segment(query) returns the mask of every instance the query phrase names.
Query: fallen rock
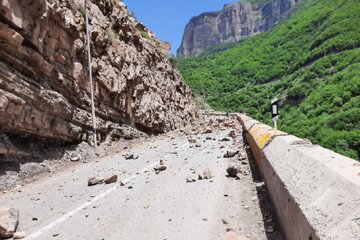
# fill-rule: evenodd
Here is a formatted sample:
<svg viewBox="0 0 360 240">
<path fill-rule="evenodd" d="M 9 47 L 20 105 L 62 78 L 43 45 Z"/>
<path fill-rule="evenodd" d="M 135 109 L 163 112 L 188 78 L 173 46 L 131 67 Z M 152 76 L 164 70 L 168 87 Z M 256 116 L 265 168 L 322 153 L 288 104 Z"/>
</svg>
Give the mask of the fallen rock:
<svg viewBox="0 0 360 240">
<path fill-rule="evenodd" d="M 138 155 L 132 154 L 126 154 L 124 155 L 123 155 L 126 160 L 134 160 L 139 158 Z"/>
<path fill-rule="evenodd" d="M 76 162 L 80 160 L 81 157 L 79 155 L 71 157 L 71 159 L 69 159 L 73 162 Z"/>
<path fill-rule="evenodd" d="M 207 128 L 204 132 L 204 134 L 208 134 L 213 132 L 213 130 L 209 128 Z"/>
<path fill-rule="evenodd" d="M 89 178 L 88 182 L 88 186 L 92 186 L 103 183 L 104 181 L 104 179 L 96 178 L 97 177 L 93 177 Z"/>
<path fill-rule="evenodd" d="M 159 166 L 155 166 L 154 169 L 157 173 L 158 172 L 166 170 L 168 168 L 164 165 L 157 165 Z"/>
<path fill-rule="evenodd" d="M 192 177 L 188 177 L 187 179 L 186 177 L 186 181 L 187 183 L 196 182 L 196 179 Z"/>
<path fill-rule="evenodd" d="M 15 232 L 13 236 L 13 239 L 22 239 L 26 237 L 27 235 L 27 233 L 25 232 Z"/>
<path fill-rule="evenodd" d="M 224 154 L 224 158 L 229 158 L 233 157 L 239 153 L 239 151 L 235 151 L 229 150 Z"/>
<path fill-rule="evenodd" d="M 236 134 L 237 136 L 236 131 L 233 130 L 229 132 L 228 137 L 235 138 L 236 138 Z"/>
<path fill-rule="evenodd" d="M 248 238 L 246 237 L 240 236 L 240 235 L 236 233 L 231 229 L 232 230 L 227 231 L 226 235 L 225 240 L 248 240 Z"/>
<path fill-rule="evenodd" d="M 208 169 L 204 170 L 203 173 L 199 174 L 198 175 L 198 180 L 210 179 L 212 178 L 212 174 L 210 170 Z"/>
<path fill-rule="evenodd" d="M 230 141 L 230 139 L 225 137 L 220 140 L 221 141 L 225 142 Z"/>
<path fill-rule="evenodd" d="M 198 141 L 195 139 L 188 139 L 189 142 L 193 144 L 194 144 Z"/>
<path fill-rule="evenodd" d="M 114 175 L 109 178 L 104 181 L 106 182 L 104 183 L 109 184 L 117 182 L 118 176 L 116 175 Z"/>
<path fill-rule="evenodd" d="M 226 171 L 227 171 L 229 177 L 232 177 L 235 178 L 239 176 L 237 175 L 241 173 L 241 165 L 237 163 L 230 163 L 232 164 L 228 164 L 230 165 L 228 166 Z"/>
<path fill-rule="evenodd" d="M 160 165 L 164 165 L 164 160 L 162 159 L 160 159 Z"/>
<path fill-rule="evenodd" d="M 18 226 L 19 220 L 19 210 L 15 208 L 0 208 L 0 238 L 12 238 Z"/>
</svg>

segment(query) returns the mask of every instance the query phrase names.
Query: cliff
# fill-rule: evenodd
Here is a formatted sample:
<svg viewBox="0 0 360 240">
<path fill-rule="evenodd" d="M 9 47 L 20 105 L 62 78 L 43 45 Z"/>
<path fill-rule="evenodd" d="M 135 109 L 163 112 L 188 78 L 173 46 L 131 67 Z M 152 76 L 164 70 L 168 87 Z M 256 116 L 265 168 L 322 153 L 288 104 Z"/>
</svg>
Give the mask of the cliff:
<svg viewBox="0 0 360 240">
<path fill-rule="evenodd" d="M 282 19 L 289 14 L 291 10 L 300 0 L 270 0 L 265 3 L 253 3 L 242 1 L 236 3 L 225 5 L 221 11 L 215 12 L 204 13 L 191 19 L 185 29 L 181 45 L 177 52 L 177 56 L 189 56 L 201 54 L 205 49 L 224 43 L 235 42 L 240 40 L 268 30 L 278 23 Z"/>
<path fill-rule="evenodd" d="M 0 134 L 11 136 L 28 136 L 64 142 L 88 141 L 92 129 L 91 124 L 89 82 L 87 75 L 87 59 L 85 45 L 84 0 L 41 0 L 37 1 L 25 0 L 3 0 L 0 5 Z M 191 92 L 183 82 L 178 72 L 168 58 L 162 43 L 144 26 L 128 13 L 125 5 L 119 1 L 111 1 L 91 0 L 89 4 L 91 31 L 92 68 L 94 77 L 94 88 L 98 136 L 103 141 L 113 130 L 124 131 L 130 127 L 135 132 L 139 130 L 146 132 L 161 133 L 180 127 L 194 119 L 196 112 L 190 101 Z M 1 136 L 3 144 L 0 155 L 10 150 L 4 147 L 7 138 Z"/>
</svg>

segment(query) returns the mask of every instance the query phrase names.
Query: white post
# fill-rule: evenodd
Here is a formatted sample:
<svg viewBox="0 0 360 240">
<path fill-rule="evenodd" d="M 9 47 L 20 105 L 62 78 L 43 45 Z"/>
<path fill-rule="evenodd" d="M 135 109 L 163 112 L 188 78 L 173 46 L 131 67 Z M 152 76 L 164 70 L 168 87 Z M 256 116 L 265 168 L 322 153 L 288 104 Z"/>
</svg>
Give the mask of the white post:
<svg viewBox="0 0 360 240">
<path fill-rule="evenodd" d="M 274 121 L 274 127 L 276 131 L 277 129 L 277 119 L 272 120 Z"/>
<path fill-rule="evenodd" d="M 86 31 L 87 50 L 88 60 L 88 65 L 89 77 L 90 85 L 91 105 L 92 123 L 93 139 L 94 145 L 95 151 L 97 146 L 96 126 L 95 109 L 94 105 L 93 86 L 92 67 L 91 60 L 90 39 L 89 33 L 88 14 L 88 0 L 85 0 L 85 11 Z"/>
</svg>

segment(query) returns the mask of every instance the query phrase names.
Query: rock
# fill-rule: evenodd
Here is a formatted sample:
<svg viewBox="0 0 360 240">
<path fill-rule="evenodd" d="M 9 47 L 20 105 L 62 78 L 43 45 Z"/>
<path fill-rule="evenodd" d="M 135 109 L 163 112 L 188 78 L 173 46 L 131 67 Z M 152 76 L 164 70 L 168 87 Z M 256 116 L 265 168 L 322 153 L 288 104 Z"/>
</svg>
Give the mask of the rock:
<svg viewBox="0 0 360 240">
<path fill-rule="evenodd" d="M 118 176 L 116 175 L 114 175 L 109 178 L 104 181 L 106 182 L 104 183 L 109 184 L 117 182 Z"/>
<path fill-rule="evenodd" d="M 204 134 L 209 134 L 213 132 L 214 131 L 210 128 L 207 128 L 204 132 Z"/>
<path fill-rule="evenodd" d="M 75 156 L 71 158 L 72 163 L 73 162 L 76 162 L 80 160 L 80 157 L 79 156 Z"/>
<path fill-rule="evenodd" d="M 223 157 L 225 158 L 229 158 L 233 157 L 239 153 L 239 151 L 228 150 L 224 155 Z"/>
<path fill-rule="evenodd" d="M 197 148 L 201 147 L 201 144 L 196 144 L 195 147 L 199 147 Z"/>
<path fill-rule="evenodd" d="M 198 141 L 195 139 L 190 138 L 192 139 L 188 139 L 189 142 L 194 144 Z"/>
<path fill-rule="evenodd" d="M 229 132 L 228 137 L 235 138 L 236 138 L 236 134 L 237 136 L 236 131 L 233 130 Z"/>
<path fill-rule="evenodd" d="M 186 177 L 186 181 L 187 183 L 196 182 L 196 179 L 192 177 L 188 177 L 187 179 Z"/>
<path fill-rule="evenodd" d="M 228 225 L 229 224 L 227 220 L 225 219 L 221 219 L 221 222 L 226 225 Z"/>
<path fill-rule="evenodd" d="M 225 142 L 230 141 L 230 139 L 225 137 L 220 140 L 221 141 Z"/>
<path fill-rule="evenodd" d="M 210 170 L 209 169 L 205 169 L 203 172 L 203 173 L 198 174 L 198 180 L 212 179 L 210 178 L 212 178 L 212 174 Z"/>
<path fill-rule="evenodd" d="M 22 239 L 26 237 L 27 235 L 27 233 L 25 232 L 15 232 L 13 236 L 13 239 Z"/>
<path fill-rule="evenodd" d="M 243 236 L 238 235 L 240 234 L 235 233 L 233 229 L 227 229 L 230 231 L 227 231 L 226 235 L 225 240 L 248 240 L 248 238 Z"/>
<path fill-rule="evenodd" d="M 274 232 L 274 228 L 271 226 L 266 226 L 265 229 L 266 232 L 269 233 L 273 233 Z"/>
<path fill-rule="evenodd" d="M 104 181 L 104 179 L 96 178 L 97 177 L 93 177 L 89 178 L 88 182 L 88 186 L 92 186 L 103 183 Z"/>
<path fill-rule="evenodd" d="M 88 90 L 86 53 L 84 49 L 84 17 L 78 0 L 74 1 L 48 0 L 35 1 L 5 0 L 0 3 L 0 43 L 1 75 L 0 98 L 0 126 L 15 137 L 29 136 L 61 143 L 71 143 L 91 140 L 92 134 L 90 99 L 90 94 Z M 168 46 L 155 37 L 144 27 L 142 35 L 138 28 L 139 23 L 119 1 L 89 1 L 89 9 L 91 9 L 91 27 L 93 70 L 96 75 L 94 90 L 97 108 L 97 129 L 99 140 L 124 138 L 129 139 L 145 135 L 145 130 L 156 133 L 162 133 L 180 128 L 196 119 L 198 114 L 191 100 L 191 91 L 183 81 L 179 72 L 160 46 Z M 0 154 L 9 150 L 0 146 Z"/>
<path fill-rule="evenodd" d="M 212 138 L 210 137 L 206 137 L 206 140 L 212 140 Z"/>
<path fill-rule="evenodd" d="M 122 156 L 127 160 L 134 160 L 139 158 L 137 155 L 133 154 L 126 154 Z"/>
<path fill-rule="evenodd" d="M 158 172 L 163 171 L 164 171 L 168 168 L 166 166 L 162 165 L 157 165 L 159 166 L 155 166 L 154 169 L 156 171 L 160 171 Z"/>
<path fill-rule="evenodd" d="M 125 186 L 127 184 L 125 182 L 121 181 L 120 182 L 120 186 Z"/>
<path fill-rule="evenodd" d="M 233 163 L 229 164 L 229 165 L 226 170 L 228 174 L 228 176 L 234 178 L 238 177 L 238 174 L 242 173 L 241 172 L 241 165 L 237 163 Z"/>
<path fill-rule="evenodd" d="M 164 165 L 164 160 L 162 159 L 160 159 L 160 163 L 158 164 L 163 165 Z"/>
<path fill-rule="evenodd" d="M 15 208 L 6 208 L 2 207 L 1 209 L 0 207 L 0 238 L 12 238 L 17 229 L 19 222 L 19 210 Z"/>
</svg>

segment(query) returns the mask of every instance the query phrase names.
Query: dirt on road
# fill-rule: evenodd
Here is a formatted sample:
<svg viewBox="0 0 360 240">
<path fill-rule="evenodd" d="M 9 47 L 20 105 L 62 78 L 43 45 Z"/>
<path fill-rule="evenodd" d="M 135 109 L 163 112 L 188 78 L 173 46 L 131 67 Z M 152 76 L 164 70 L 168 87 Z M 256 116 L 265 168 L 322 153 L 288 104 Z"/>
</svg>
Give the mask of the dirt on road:
<svg viewBox="0 0 360 240">
<path fill-rule="evenodd" d="M 259 174 L 248 147 L 242 136 L 242 127 L 232 117 L 205 117 L 206 121 L 165 135 L 143 139 L 119 147 L 116 153 L 103 157 L 94 157 L 94 161 L 69 161 L 69 166 L 50 172 L 45 172 L 42 176 L 0 194 L 0 205 L 19 209 L 20 214 L 18 231 L 25 231 L 28 239 L 165 239 L 251 239 L 255 240 L 270 239 L 282 239 L 279 226 L 273 212 L 266 188 Z M 91 178 L 102 180 L 91 186 L 88 183 Z"/>
</svg>

